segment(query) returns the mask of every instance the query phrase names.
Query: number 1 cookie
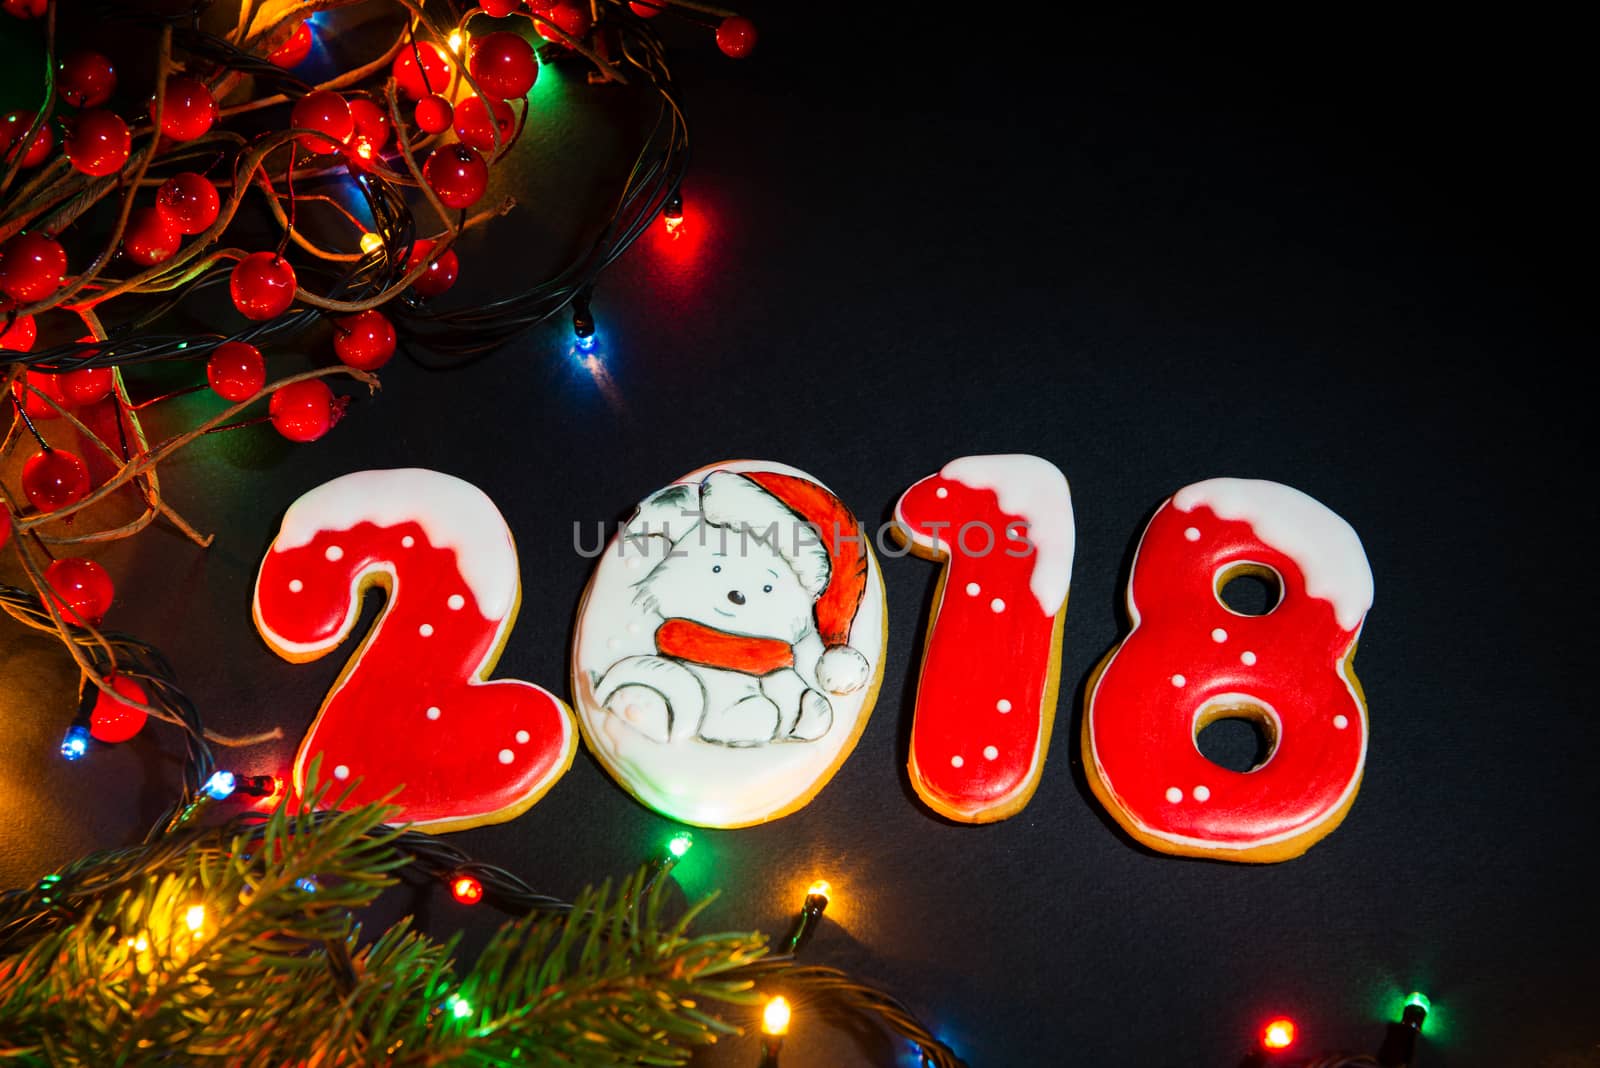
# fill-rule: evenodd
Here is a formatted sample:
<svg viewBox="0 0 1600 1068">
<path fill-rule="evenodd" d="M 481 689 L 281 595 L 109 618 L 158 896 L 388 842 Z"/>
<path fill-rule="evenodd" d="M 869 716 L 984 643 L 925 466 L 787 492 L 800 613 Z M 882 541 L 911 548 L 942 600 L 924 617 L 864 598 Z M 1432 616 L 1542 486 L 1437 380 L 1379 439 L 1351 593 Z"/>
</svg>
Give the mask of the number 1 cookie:
<svg viewBox="0 0 1600 1068">
<path fill-rule="evenodd" d="M 350 803 L 375 801 L 399 785 L 402 818 L 428 831 L 446 831 L 509 820 L 527 810 L 569 768 L 577 737 L 568 708 L 550 693 L 528 682 L 486 679 L 497 661 L 520 604 L 519 570 L 512 536 L 495 504 L 477 487 L 449 475 L 422 469 L 360 471 L 325 483 L 292 503 L 258 573 L 252 611 L 257 628 L 270 647 L 288 661 L 309 662 L 339 647 L 355 628 L 365 590 L 377 586 L 388 594 L 381 615 L 332 688 L 297 753 L 293 769 L 295 789 L 303 791 L 306 768 L 318 754 L 335 791 L 356 783 Z"/>
<path fill-rule="evenodd" d="M 1361 781 L 1367 743 L 1367 709 L 1351 661 L 1373 593 L 1372 573 L 1356 532 L 1339 516 L 1297 489 L 1265 480 L 1217 479 L 1186 486 L 1159 508 L 1147 527 L 1132 566 L 1126 601 L 1133 628 L 1094 673 L 1087 688 L 1083 741 L 1087 778 L 1095 795 L 1131 837 L 1163 853 L 1271 863 L 1299 855 L 1338 826 L 1352 805 Z M 1265 762 L 1248 772 L 1229 771 L 1207 760 L 1198 750 L 1198 734 L 1211 722 L 1225 717 L 1254 720 L 1273 743 Z M 1264 576 L 1281 591 L 1279 602 L 1262 615 L 1237 614 L 1221 598 L 1223 587 L 1243 573 Z"/>
<path fill-rule="evenodd" d="M 1019 454 L 962 457 L 907 489 L 895 507 L 896 529 L 916 554 L 945 562 L 926 639 L 913 719 L 908 767 L 913 786 L 930 808 L 952 819 L 979 824 L 1005 819 L 1025 807 L 1037 787 L 1047 751 L 1057 699 L 1061 638 L 1075 545 L 1075 527 L 1069 486 L 1061 471 L 1041 457 Z"/>
</svg>

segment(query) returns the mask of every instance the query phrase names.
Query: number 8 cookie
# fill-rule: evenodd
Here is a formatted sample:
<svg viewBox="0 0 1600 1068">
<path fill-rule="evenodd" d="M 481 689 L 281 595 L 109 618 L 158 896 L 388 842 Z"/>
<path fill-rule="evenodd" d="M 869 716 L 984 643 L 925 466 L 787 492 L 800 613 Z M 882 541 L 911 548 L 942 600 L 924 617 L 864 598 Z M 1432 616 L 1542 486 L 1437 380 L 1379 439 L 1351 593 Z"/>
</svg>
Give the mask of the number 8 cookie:
<svg viewBox="0 0 1600 1068">
<path fill-rule="evenodd" d="M 1367 709 L 1351 663 L 1373 592 L 1372 574 L 1357 534 L 1342 518 L 1297 489 L 1264 480 L 1216 479 L 1187 486 L 1162 505 L 1148 524 L 1132 566 L 1127 597 L 1132 629 L 1095 672 L 1088 685 L 1083 735 L 1087 779 L 1097 798 L 1131 836 L 1161 853 L 1269 863 L 1298 856 L 1338 826 L 1350 808 L 1360 785 L 1367 743 Z M 1198 733 L 1215 719 L 1253 719 L 1272 742 L 1265 762 L 1248 772 L 1233 772 L 1208 761 L 1197 748 Z M 1237 614 L 1221 600 L 1222 587 L 1243 573 L 1274 579 L 1282 599 L 1262 616 Z"/>
</svg>

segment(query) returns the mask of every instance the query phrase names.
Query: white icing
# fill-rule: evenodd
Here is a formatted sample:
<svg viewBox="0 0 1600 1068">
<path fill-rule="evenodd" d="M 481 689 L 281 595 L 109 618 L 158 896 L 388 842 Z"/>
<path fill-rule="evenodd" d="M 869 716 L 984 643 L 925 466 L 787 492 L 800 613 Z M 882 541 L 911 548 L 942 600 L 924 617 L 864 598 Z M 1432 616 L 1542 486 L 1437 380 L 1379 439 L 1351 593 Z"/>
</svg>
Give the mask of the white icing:
<svg viewBox="0 0 1600 1068">
<path fill-rule="evenodd" d="M 1185 676 L 1181 674 L 1176 674 L 1171 677 L 1172 686 L 1181 688 L 1186 685 L 1187 680 Z"/>
<path fill-rule="evenodd" d="M 1183 798 L 1183 791 L 1179 788 L 1174 786 L 1167 789 L 1165 793 L 1166 799 L 1171 803 L 1180 803 Z"/>
<path fill-rule="evenodd" d="M 1006 606 L 1004 600 L 1000 598 L 995 598 L 990 603 L 991 610 L 997 614 L 1004 612 Z"/>
<path fill-rule="evenodd" d="M 976 582 L 969 582 L 966 587 L 966 593 L 970 596 L 977 596 L 981 591 L 980 585 Z"/>
<path fill-rule="evenodd" d="M 1189 485 L 1173 496 L 1173 505 L 1184 513 L 1205 505 L 1222 519 L 1247 521 L 1261 541 L 1293 559 L 1303 574 L 1308 595 L 1330 602 L 1341 627 L 1355 631 L 1373 601 L 1373 576 L 1357 533 L 1344 519 L 1313 498 L 1292 487 L 1270 481 L 1222 478 Z"/>
<path fill-rule="evenodd" d="M 1184 532 L 1185 538 L 1189 541 L 1194 542 L 1200 539 L 1201 534 L 1197 527 L 1187 527 Z"/>
<path fill-rule="evenodd" d="M 950 763 L 952 767 L 960 769 L 964 764 L 964 759 L 960 755 L 952 756 Z"/>
<path fill-rule="evenodd" d="M 1013 706 L 1011 701 L 1003 698 L 998 701 L 996 706 L 998 711 L 1003 714 L 1011 711 Z"/>
<path fill-rule="evenodd" d="M 348 530 L 365 521 L 383 528 L 416 521 L 434 546 L 454 550 L 459 571 L 485 617 L 494 620 L 508 615 L 516 602 L 518 570 L 514 545 L 502 516 L 490 498 L 474 485 L 441 472 L 415 468 L 359 471 L 332 480 L 310 491 L 289 506 L 273 549 L 283 552 L 309 544 L 319 532 Z M 401 543 L 408 547 L 413 540 L 407 535 Z"/>
<path fill-rule="evenodd" d="M 1204 802 L 1208 800 L 1210 796 L 1210 791 L 1208 787 L 1204 785 L 1197 785 L 1193 790 L 1193 797 L 1198 802 Z"/>
<path fill-rule="evenodd" d="M 984 748 L 983 753 L 984 757 L 989 760 L 997 759 L 999 752 L 997 746 L 989 745 Z"/>
<path fill-rule="evenodd" d="M 1070 490 L 1064 474 L 1046 459 L 1026 454 L 963 456 L 943 466 L 941 476 L 973 489 L 986 489 L 995 492 L 1000 509 L 1029 523 L 1025 538 L 1034 545 L 1034 556 L 1030 588 L 1045 615 L 1054 616 L 1067 598 L 1075 547 L 1075 526 Z"/>
<path fill-rule="evenodd" d="M 531 735 L 527 730 L 518 730 L 515 735 L 516 741 L 520 744 L 525 744 L 530 741 Z"/>
<path fill-rule="evenodd" d="M 434 629 L 432 625 L 427 623 L 424 623 L 419 626 L 418 631 L 421 637 L 429 637 L 433 635 Z"/>
<path fill-rule="evenodd" d="M 462 609 L 465 604 L 465 598 L 459 594 L 452 594 L 447 600 L 447 606 L 450 610 L 454 611 Z"/>
<path fill-rule="evenodd" d="M 498 754 L 499 762 L 503 764 L 511 764 L 515 758 L 515 755 L 511 749 L 501 749 Z"/>
<path fill-rule="evenodd" d="M 342 558 L 344 554 L 343 550 L 340 546 L 332 545 L 326 549 L 325 554 L 326 559 L 331 562 L 336 562 Z"/>
<path fill-rule="evenodd" d="M 1228 635 L 1226 630 L 1221 628 L 1216 628 L 1211 632 L 1211 636 L 1214 642 L 1223 643 L 1227 641 Z"/>
<path fill-rule="evenodd" d="M 334 777 L 339 780 L 344 780 L 348 778 L 351 770 L 345 765 L 341 764 L 336 766 L 333 770 Z"/>
<path fill-rule="evenodd" d="M 1247 666 L 1254 666 L 1257 662 L 1257 657 L 1255 653 L 1247 650 L 1241 653 L 1240 659 L 1243 664 Z"/>
<path fill-rule="evenodd" d="M 598 686 L 610 667 L 625 657 L 654 655 L 654 635 L 663 618 L 639 597 L 638 582 L 665 559 L 670 546 L 662 536 L 625 540 L 618 534 L 599 557 L 579 609 L 571 659 L 573 701 L 588 744 L 604 768 L 645 804 L 682 822 L 712 827 L 739 827 L 765 822 L 810 800 L 849 754 L 866 723 L 877 687 L 870 683 L 846 695 L 829 694 L 833 723 L 818 739 L 741 747 L 712 744 L 696 736 L 696 723 L 658 742 L 599 705 Z M 865 592 L 849 635 L 849 646 L 865 657 L 874 678 L 881 671 L 885 647 L 883 583 L 878 560 L 869 553 Z M 694 490 L 711 471 L 769 471 L 818 480 L 792 467 L 771 462 L 731 461 L 693 471 L 674 482 L 691 490 L 686 507 L 695 509 Z M 688 533 L 694 517 L 679 517 L 675 505 L 667 519 L 676 538 Z M 814 664 L 821 646 L 796 658 Z M 608 646 L 613 637 L 621 641 L 618 648 Z M 650 529 L 661 531 L 659 517 Z M 738 552 L 737 537 L 728 542 Z"/>
<path fill-rule="evenodd" d="M 442 714 L 441 708 L 435 706 L 431 706 L 426 709 L 425 715 L 430 720 L 438 720 Z"/>
<path fill-rule="evenodd" d="M 1336 729 L 1343 730 L 1347 728 L 1349 722 L 1347 717 L 1342 714 L 1334 716 L 1333 723 Z"/>
<path fill-rule="evenodd" d="M 290 592 L 295 593 L 301 592 L 304 587 L 302 580 L 298 579 L 291 579 L 288 584 L 288 588 Z"/>
</svg>

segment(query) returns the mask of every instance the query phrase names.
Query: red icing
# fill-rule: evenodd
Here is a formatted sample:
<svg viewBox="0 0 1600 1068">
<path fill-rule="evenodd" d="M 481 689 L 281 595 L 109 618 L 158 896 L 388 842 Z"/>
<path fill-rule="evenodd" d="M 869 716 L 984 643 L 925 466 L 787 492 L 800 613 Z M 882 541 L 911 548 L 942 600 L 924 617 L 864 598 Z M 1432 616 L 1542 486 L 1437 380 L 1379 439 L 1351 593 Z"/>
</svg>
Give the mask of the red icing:
<svg viewBox="0 0 1600 1068">
<path fill-rule="evenodd" d="M 1220 519 L 1204 506 L 1182 513 L 1169 500 L 1151 520 L 1135 559 L 1130 580 L 1130 601 L 1138 622 L 1111 658 L 1089 698 L 1087 736 L 1100 779 L 1123 811 L 1114 814 L 1159 838 L 1188 840 L 1177 844 L 1239 851 L 1334 827 L 1332 820 L 1357 788 L 1365 756 L 1365 710 L 1340 668 L 1360 633 L 1339 626 L 1331 602 L 1307 595 L 1303 573 L 1293 559 L 1260 541 L 1248 522 Z M 1229 694 L 1249 696 L 1276 710 L 1280 723 L 1276 748 L 1265 764 L 1245 774 L 1224 769 L 1201 756 L 1194 739 L 1196 713 L 1207 700 Z M 1242 616 L 1225 607 L 1215 593 L 1218 572 L 1246 561 L 1266 565 L 1277 572 L 1282 590 L 1280 605 L 1263 616 Z M 1197 785 L 1210 791 L 1204 802 L 1193 797 Z M 1179 802 L 1167 800 L 1173 787 L 1183 792 Z M 1228 637 L 1220 643 L 1212 635 L 1219 627 Z M 1197 541 L 1185 537 L 1189 527 L 1200 532 Z M 1247 651 L 1254 654 L 1254 666 L 1240 659 Z M 1172 676 L 1183 675 L 1186 684 L 1176 687 Z"/>
<path fill-rule="evenodd" d="M 994 490 L 975 489 L 935 474 L 907 489 L 896 506 L 896 521 L 925 540 L 937 537 L 948 568 L 926 645 L 917 691 L 910 746 L 913 784 L 935 809 L 975 822 L 1003 816 L 1023 804 L 1036 783 L 1054 711 L 1054 694 L 1048 694 L 1056 615 L 1045 615 L 1029 584 L 1038 553 L 1007 533 L 1026 531 L 1025 519 L 1001 511 Z M 996 613 L 991 604 L 998 597 L 1005 605 Z M 980 587 L 976 596 L 966 591 L 973 581 Z M 992 760 L 984 755 L 989 745 L 998 752 Z M 1008 712 L 998 710 L 1001 700 L 1010 702 Z"/>
<path fill-rule="evenodd" d="M 330 651 L 353 627 L 360 606 L 352 603 L 351 589 L 361 575 L 393 570 L 388 600 L 378 622 L 334 689 L 302 742 L 293 767 L 297 793 L 311 759 L 321 754 L 321 779 L 337 792 L 359 780 L 348 803 L 375 801 L 398 785 L 403 819 L 420 823 L 487 822 L 504 810 L 519 811 L 545 791 L 564 770 L 572 747 L 571 721 L 564 705 L 541 687 L 515 680 L 475 681 L 492 670 L 502 621 L 484 617 L 457 565 L 455 550 L 431 546 L 423 525 L 411 521 L 383 528 L 365 521 L 348 530 L 319 532 L 309 544 L 285 551 L 269 550 L 257 580 L 257 623 L 274 643 L 326 644 L 311 657 Z M 343 550 L 337 562 L 326 559 L 330 545 Z M 334 768 L 348 768 L 346 780 L 335 779 Z M 451 596 L 463 598 L 462 608 L 449 608 Z M 499 760 L 502 750 L 513 754 L 510 764 Z M 428 708 L 439 708 L 438 718 L 428 718 Z"/>
<path fill-rule="evenodd" d="M 726 632 L 689 619 L 673 618 L 662 623 L 655 633 L 656 647 L 662 655 L 705 666 L 731 670 L 759 676 L 794 666 L 793 647 L 780 639 L 753 637 Z"/>
</svg>

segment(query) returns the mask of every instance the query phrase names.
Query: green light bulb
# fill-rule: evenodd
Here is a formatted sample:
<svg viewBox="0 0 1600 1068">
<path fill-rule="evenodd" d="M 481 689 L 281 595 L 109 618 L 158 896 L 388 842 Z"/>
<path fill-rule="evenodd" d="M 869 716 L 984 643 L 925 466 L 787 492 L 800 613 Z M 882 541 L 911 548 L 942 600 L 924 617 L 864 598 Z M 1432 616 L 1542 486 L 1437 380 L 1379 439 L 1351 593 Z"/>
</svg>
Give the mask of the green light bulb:
<svg viewBox="0 0 1600 1068">
<path fill-rule="evenodd" d="M 1431 1012 L 1431 1003 L 1427 996 L 1419 992 L 1413 992 L 1408 997 L 1405 1003 L 1405 1007 L 1417 1006 L 1425 1014 Z"/>
<path fill-rule="evenodd" d="M 668 844 L 668 851 L 673 858 L 682 858 L 689 850 L 693 844 L 692 836 L 687 833 L 680 833 L 672 838 Z"/>
<path fill-rule="evenodd" d="M 473 1013 L 472 1005 L 457 994 L 453 994 L 446 1000 L 446 1006 L 456 1019 L 465 1019 Z"/>
</svg>

